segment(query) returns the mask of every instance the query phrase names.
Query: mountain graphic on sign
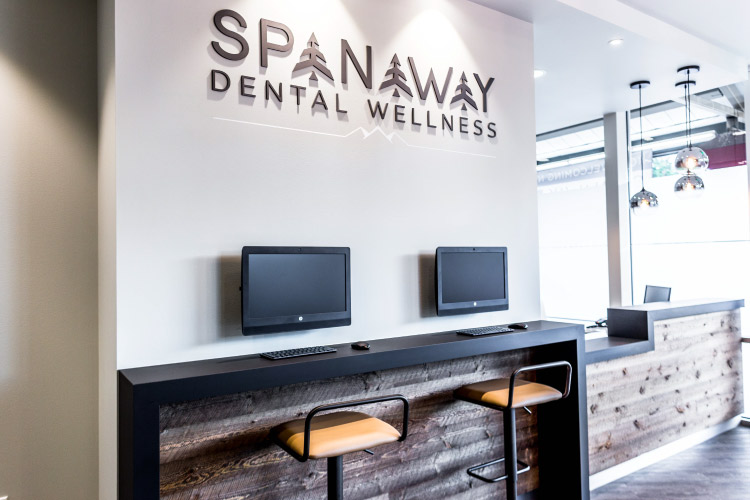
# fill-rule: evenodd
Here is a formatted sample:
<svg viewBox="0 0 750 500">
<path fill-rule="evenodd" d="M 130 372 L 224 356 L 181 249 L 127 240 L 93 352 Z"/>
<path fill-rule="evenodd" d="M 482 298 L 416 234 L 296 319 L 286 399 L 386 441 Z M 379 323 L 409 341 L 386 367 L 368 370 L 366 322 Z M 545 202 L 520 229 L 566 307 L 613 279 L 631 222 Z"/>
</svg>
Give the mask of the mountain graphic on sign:
<svg viewBox="0 0 750 500">
<path fill-rule="evenodd" d="M 411 97 L 412 93 L 406 83 L 406 77 L 404 73 L 400 68 L 400 61 L 395 53 L 390 63 L 391 67 L 386 71 L 385 76 L 386 78 L 380 86 L 378 90 L 383 90 L 393 86 L 397 87 L 393 91 L 393 96 L 398 98 L 400 95 L 398 90 L 400 89 L 405 93 Z"/>
<path fill-rule="evenodd" d="M 462 72 L 459 85 L 456 88 L 456 94 L 451 100 L 451 105 L 459 101 L 463 101 L 461 109 L 466 112 L 467 108 L 466 105 L 467 103 L 471 106 L 476 110 L 478 109 L 476 104 L 472 97 L 472 92 L 467 83 L 467 79 L 464 72 Z"/>
<path fill-rule="evenodd" d="M 300 60 L 293 69 L 293 73 L 298 71 L 311 70 L 310 81 L 318 81 L 317 72 L 325 76 L 333 82 L 333 76 L 327 67 L 325 58 L 318 48 L 319 44 L 313 32 L 307 42 L 308 46 L 302 52 L 300 56 Z"/>
<path fill-rule="evenodd" d="M 387 133 L 378 125 L 370 130 L 368 130 L 361 126 L 357 127 L 349 132 L 344 134 L 337 134 L 312 130 L 282 127 L 265 123 L 251 122 L 233 119 L 218 117 L 213 117 L 214 120 L 229 122 L 261 127 L 269 127 L 275 129 L 285 129 L 291 132 L 298 133 L 302 133 L 346 139 L 352 137 L 360 136 L 364 140 L 381 137 L 393 144 L 399 143 L 404 146 L 411 148 L 452 153 L 477 157 L 492 158 L 496 160 L 497 156 L 466 151 L 447 149 L 422 145 L 411 144 L 398 133 L 394 132 Z"/>
</svg>

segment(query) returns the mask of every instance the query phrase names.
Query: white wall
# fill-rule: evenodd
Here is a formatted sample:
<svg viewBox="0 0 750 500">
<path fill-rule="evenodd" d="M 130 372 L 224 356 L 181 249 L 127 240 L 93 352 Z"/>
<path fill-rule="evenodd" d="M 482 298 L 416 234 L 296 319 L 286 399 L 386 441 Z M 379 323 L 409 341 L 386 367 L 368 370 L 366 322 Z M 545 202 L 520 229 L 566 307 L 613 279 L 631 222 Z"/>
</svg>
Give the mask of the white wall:
<svg viewBox="0 0 750 500">
<path fill-rule="evenodd" d="M 96 4 L 90 0 L 24 2 L 0 0 L 0 496 L 9 495 L 10 500 L 64 499 L 77 500 L 97 498 L 97 363 L 96 82 Z"/>
<path fill-rule="evenodd" d="M 114 366 L 124 368 L 252 353 L 266 350 L 416 334 L 540 317 L 535 159 L 532 26 L 464 0 L 304 1 L 216 0 L 186 4 L 177 0 L 100 0 L 100 69 L 102 100 L 100 104 L 100 331 L 101 499 L 115 499 Z M 240 330 L 239 257 L 242 245 L 350 246 L 352 258 L 352 326 L 325 330 L 243 337 Z M 435 317 L 432 281 L 436 246 L 501 245 L 509 247 L 510 311 L 450 318 Z M 432 66 L 440 82 L 451 65 L 455 70 L 442 108 L 431 94 L 424 103 L 415 98 L 402 104 L 416 108 L 422 127 L 394 124 L 393 114 L 381 123 L 382 131 L 363 137 L 380 125 L 367 115 L 366 98 L 387 102 L 391 96 L 377 91 L 395 51 L 414 92 L 407 57 L 415 57 L 423 80 Z M 497 138 L 467 134 L 426 131 L 425 110 L 461 116 L 462 112 L 448 104 L 463 70 L 481 108 L 481 93 L 472 75 L 496 79 L 488 95 L 488 113 L 469 111 L 467 117 L 497 122 Z M 292 71 L 313 30 L 336 81 L 318 81 L 330 108 L 327 113 L 310 111 L 314 93 L 306 74 L 292 77 Z M 213 28 L 213 13 L 228 7 L 246 18 L 250 54 L 243 62 L 231 63 L 217 56 L 209 44 L 218 39 L 227 50 L 237 50 Z M 272 54 L 268 69 L 259 70 L 259 22 L 262 17 L 288 25 L 296 36 L 293 50 L 287 55 Z M 366 90 L 350 64 L 350 84 L 341 85 L 340 38 L 346 38 L 361 61 L 367 44 L 373 47 L 373 90 Z M 234 81 L 226 95 L 208 89 L 211 69 L 226 71 Z M 284 100 L 281 105 L 263 99 L 264 80 L 283 83 Z M 255 101 L 238 96 L 239 75 L 256 77 Z M 290 90 L 290 83 L 309 87 L 298 109 Z M 334 94 L 339 93 L 347 115 L 336 114 Z"/>
<path fill-rule="evenodd" d="M 273 349 L 433 332 L 462 326 L 535 319 L 539 316 L 531 25 L 465 1 L 403 1 L 365 2 L 332 0 L 321 2 L 208 1 L 185 8 L 183 1 L 116 2 L 116 83 L 117 365 L 121 368 L 243 354 Z M 246 338 L 240 335 L 239 284 L 239 249 L 246 244 L 351 246 L 353 323 L 350 327 Z M 434 134 L 407 125 L 394 128 L 392 115 L 383 123 L 385 134 L 398 133 L 391 141 L 377 133 L 364 139 L 360 131 L 340 138 L 361 126 L 370 131 L 377 125 L 366 114 L 366 97 L 387 101 L 390 95 L 365 89 L 351 67 L 348 90 L 340 84 L 339 39 L 346 38 L 361 59 L 366 43 L 373 47 L 373 84 L 379 86 L 395 51 L 414 90 L 406 57 L 412 56 L 425 74 L 431 65 L 441 80 L 449 65 L 455 67 L 447 98 L 452 97 L 462 71 L 466 71 L 475 98 L 482 99 L 472 73 L 497 79 L 489 92 L 488 114 L 471 111 L 467 116 L 497 122 L 498 138 Z M 439 245 L 508 245 L 511 307 L 507 312 L 452 318 L 435 318 L 431 303 L 431 256 Z M 311 88 L 298 111 L 288 83 L 309 86 L 307 75 L 291 78 L 292 69 L 313 30 L 336 81 L 318 81 L 329 103 L 329 114 L 310 112 Z M 214 53 L 209 43 L 220 38 L 212 24 L 213 13 L 222 8 L 233 8 L 246 18 L 250 54 L 244 62 L 229 64 Z M 295 48 L 285 57 L 272 55 L 266 72 L 259 72 L 258 24 L 261 17 L 284 23 L 295 33 Z M 233 77 L 233 88 L 224 96 L 208 91 L 209 70 L 221 69 Z M 263 99 L 264 79 L 284 83 L 285 100 L 280 107 Z M 256 98 L 252 104 L 237 94 L 239 74 L 256 77 Z M 440 110 L 432 95 L 423 106 L 412 100 L 419 113 Z M 336 117 L 333 93 L 340 92 L 347 119 Z M 218 117 L 262 125 L 223 121 Z"/>
</svg>

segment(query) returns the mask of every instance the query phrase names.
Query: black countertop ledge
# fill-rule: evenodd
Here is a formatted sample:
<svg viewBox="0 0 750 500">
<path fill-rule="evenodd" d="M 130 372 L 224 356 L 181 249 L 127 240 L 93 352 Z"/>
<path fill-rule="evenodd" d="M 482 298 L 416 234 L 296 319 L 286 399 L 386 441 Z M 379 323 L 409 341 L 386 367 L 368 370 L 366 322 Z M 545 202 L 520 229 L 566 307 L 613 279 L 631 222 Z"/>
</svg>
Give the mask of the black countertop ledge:
<svg viewBox="0 0 750 500">
<path fill-rule="evenodd" d="M 608 328 L 608 337 L 586 340 L 586 363 L 589 364 L 647 352 L 654 350 L 654 340 L 653 329 L 654 322 L 664 320 L 732 310 L 744 307 L 744 299 L 695 299 L 686 301 L 664 302 L 658 302 L 614 308 L 608 308 L 607 322 Z"/>
<path fill-rule="evenodd" d="M 154 397 L 164 403 L 245 391 L 250 386 L 254 390 L 267 387 L 356 374 L 501 351 L 526 348 L 579 339 L 583 340 L 583 326 L 549 321 L 530 321 L 528 329 L 505 334 L 474 337 L 457 335 L 454 331 L 370 340 L 371 349 L 361 351 L 352 349 L 349 343 L 336 345 L 337 352 L 271 361 L 256 355 L 250 355 L 119 370 L 120 376 L 133 386 L 147 392 L 159 392 Z"/>
</svg>

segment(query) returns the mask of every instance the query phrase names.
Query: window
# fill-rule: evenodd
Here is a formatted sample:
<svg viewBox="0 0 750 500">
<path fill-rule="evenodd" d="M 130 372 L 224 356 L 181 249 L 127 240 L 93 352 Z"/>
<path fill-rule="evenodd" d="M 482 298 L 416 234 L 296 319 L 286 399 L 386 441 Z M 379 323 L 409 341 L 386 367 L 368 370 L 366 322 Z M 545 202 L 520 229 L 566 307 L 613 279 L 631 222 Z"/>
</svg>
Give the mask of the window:
<svg viewBox="0 0 750 500">
<path fill-rule="evenodd" d="M 604 180 L 603 128 L 602 120 L 577 127 L 566 133 L 541 136 L 537 143 L 537 169 L 540 247 L 540 274 L 542 313 L 545 318 L 593 321 L 606 315 L 608 304 L 608 268 L 605 185 Z"/>
<path fill-rule="evenodd" d="M 705 182 L 705 191 L 699 198 L 681 199 L 674 191 L 674 184 L 682 173 L 675 170 L 673 164 L 677 151 L 686 145 L 684 133 L 684 109 L 677 103 L 665 103 L 644 111 L 644 168 L 645 187 L 659 197 L 659 208 L 646 216 L 631 215 L 632 277 L 635 303 L 642 303 L 645 284 L 672 286 L 672 300 L 708 297 L 738 297 L 750 299 L 750 216 L 748 197 L 748 177 L 745 149 L 745 136 L 731 119 L 711 108 L 710 103 L 731 110 L 723 91 L 713 90 L 700 96 L 701 106 L 693 105 L 693 142 L 709 155 L 709 170 L 698 174 Z M 638 111 L 631 114 L 631 130 L 634 147 L 630 176 L 632 194 L 641 188 Z"/>
<path fill-rule="evenodd" d="M 744 128 L 734 110 L 744 110 L 743 88 L 733 85 L 698 94 L 693 101 L 691 117 L 694 143 L 706 151 L 710 159 L 709 171 L 699 174 L 705 182 L 705 193 L 698 199 L 681 199 L 674 191 L 674 184 L 681 175 L 673 166 L 676 153 L 685 146 L 685 111 L 682 102 L 670 101 L 645 108 L 643 118 L 643 151 L 645 188 L 659 196 L 660 207 L 649 216 L 630 215 L 632 300 L 635 304 L 642 303 L 646 284 L 672 287 L 672 300 L 715 297 L 744 298 L 749 306 L 743 310 L 743 324 L 750 325 L 750 214 Z M 540 293 L 543 316 L 547 318 L 590 323 L 606 315 L 609 297 L 603 121 L 600 120 L 537 136 L 537 172 L 540 250 Z M 630 195 L 641 189 L 641 134 L 637 110 L 631 114 L 631 136 Z"/>
</svg>

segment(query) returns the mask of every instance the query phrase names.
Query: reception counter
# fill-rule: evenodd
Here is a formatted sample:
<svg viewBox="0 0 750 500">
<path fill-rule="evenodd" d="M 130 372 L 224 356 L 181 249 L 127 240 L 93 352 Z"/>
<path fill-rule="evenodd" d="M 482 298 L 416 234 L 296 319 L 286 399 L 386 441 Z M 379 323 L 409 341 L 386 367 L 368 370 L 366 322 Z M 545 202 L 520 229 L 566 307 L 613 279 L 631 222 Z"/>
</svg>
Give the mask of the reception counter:
<svg viewBox="0 0 750 500">
<path fill-rule="evenodd" d="M 586 388 L 583 326 L 535 320 L 526 331 L 483 337 L 461 337 L 453 331 L 371 341 L 370 351 L 356 351 L 342 343 L 333 354 L 269 361 L 257 355 L 123 370 L 119 372 L 119 496 L 120 500 L 199 497 L 280 498 L 319 498 L 325 496 L 325 464 L 296 462 L 266 440 L 269 427 L 302 414 L 321 403 L 402 392 L 411 402 L 410 430 L 408 440 L 379 447 L 375 458 L 359 453 L 345 459 L 345 492 L 349 498 L 379 498 L 388 493 L 410 497 L 448 498 L 472 492 L 472 499 L 495 498 L 505 489 L 503 483 L 485 484 L 470 478 L 465 471 L 468 466 L 502 456 L 502 417 L 497 412 L 454 400 L 451 391 L 464 384 L 508 375 L 519 366 L 559 360 L 570 361 L 574 372 L 569 398 L 534 408 L 532 416 L 520 411 L 517 422 L 519 459 L 529 462 L 533 470 L 519 477 L 519 493 L 535 492 L 550 498 L 563 490 L 570 499 L 589 499 Z M 398 419 L 398 410 L 387 406 L 372 409 L 374 415 L 386 419 Z M 559 386 L 559 374 L 540 372 L 536 380 Z"/>
<path fill-rule="evenodd" d="M 614 308 L 608 308 L 607 323 L 607 337 L 586 340 L 586 363 L 593 363 L 648 352 L 654 350 L 654 323 L 658 321 L 708 314 L 718 312 L 735 310 L 744 306 L 744 300 L 710 299 L 698 299 L 685 301 L 667 302 L 657 302 L 638 305 Z"/>
<path fill-rule="evenodd" d="M 654 303 L 608 310 L 608 337 L 586 341 L 590 471 L 592 488 L 645 465 L 639 461 L 649 452 L 679 442 L 694 442 L 697 436 L 709 437 L 734 425 L 743 408 L 740 308 L 744 306 L 744 300 L 695 300 L 689 301 Z"/>
</svg>

